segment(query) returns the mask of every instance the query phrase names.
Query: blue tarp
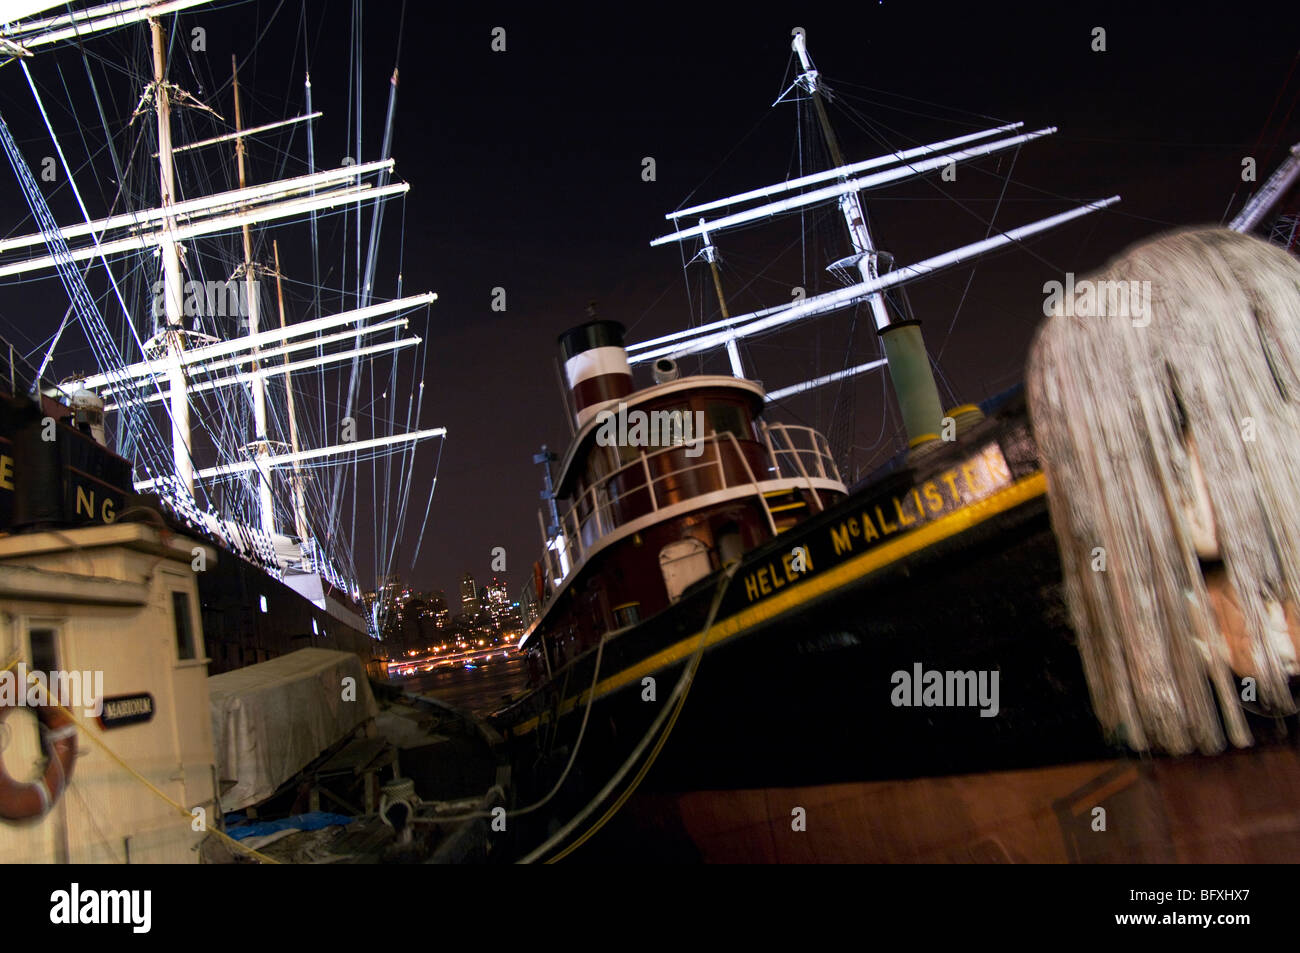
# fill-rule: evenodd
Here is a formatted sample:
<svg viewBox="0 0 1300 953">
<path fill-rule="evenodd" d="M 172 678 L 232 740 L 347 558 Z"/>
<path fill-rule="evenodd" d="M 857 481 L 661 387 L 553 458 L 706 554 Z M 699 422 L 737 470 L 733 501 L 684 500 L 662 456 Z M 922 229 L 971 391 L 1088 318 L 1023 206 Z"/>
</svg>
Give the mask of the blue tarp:
<svg viewBox="0 0 1300 953">
<path fill-rule="evenodd" d="M 239 826 L 228 827 L 226 833 L 236 841 L 256 836 L 263 836 L 284 830 L 295 830 L 310 831 L 330 826 L 347 825 L 354 819 L 344 815 L 326 812 L 311 812 L 292 816 L 279 820 L 253 823 Z"/>
</svg>

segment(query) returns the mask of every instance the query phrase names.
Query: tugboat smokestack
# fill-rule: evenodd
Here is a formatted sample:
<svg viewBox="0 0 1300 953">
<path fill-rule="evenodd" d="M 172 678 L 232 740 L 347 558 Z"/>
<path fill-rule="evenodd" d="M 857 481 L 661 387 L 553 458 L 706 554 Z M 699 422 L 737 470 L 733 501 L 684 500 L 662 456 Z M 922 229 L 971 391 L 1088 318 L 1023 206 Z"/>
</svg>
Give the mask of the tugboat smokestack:
<svg viewBox="0 0 1300 953">
<path fill-rule="evenodd" d="M 578 428 L 584 426 L 602 406 L 626 396 L 633 391 L 632 375 L 624 345 L 624 327 L 615 321 L 599 320 L 580 325 L 561 334 L 558 339 L 563 358 L 566 380 L 572 396 Z"/>
</svg>

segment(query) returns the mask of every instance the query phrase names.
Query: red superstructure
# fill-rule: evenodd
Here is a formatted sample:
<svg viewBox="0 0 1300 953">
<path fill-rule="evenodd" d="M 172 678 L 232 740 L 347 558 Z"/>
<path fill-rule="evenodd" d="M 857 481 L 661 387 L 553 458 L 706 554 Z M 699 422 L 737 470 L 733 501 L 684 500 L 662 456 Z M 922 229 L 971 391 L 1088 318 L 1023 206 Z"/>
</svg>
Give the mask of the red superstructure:
<svg viewBox="0 0 1300 953">
<path fill-rule="evenodd" d="M 766 393 L 758 383 L 729 376 L 678 376 L 673 361 L 656 362 L 653 385 L 634 391 L 619 323 L 595 320 L 566 332 L 559 339 L 578 429 L 561 463 L 555 490 L 560 525 L 543 530 L 547 546 L 537 574 L 536 616 L 521 642 L 531 654 L 534 679 L 541 680 L 596 643 L 602 634 L 634 624 L 670 606 L 691 585 L 804 519 L 847 495 L 823 435 L 809 428 L 769 423 L 762 419 Z"/>
</svg>

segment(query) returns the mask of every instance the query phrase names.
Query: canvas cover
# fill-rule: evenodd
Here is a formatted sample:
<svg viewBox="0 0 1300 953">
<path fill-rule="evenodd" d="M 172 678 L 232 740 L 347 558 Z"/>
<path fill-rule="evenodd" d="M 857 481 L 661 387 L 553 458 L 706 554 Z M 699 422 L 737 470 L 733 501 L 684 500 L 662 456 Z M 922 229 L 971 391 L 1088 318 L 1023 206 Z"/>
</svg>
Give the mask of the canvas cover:
<svg viewBox="0 0 1300 953">
<path fill-rule="evenodd" d="M 353 653 L 319 648 L 306 648 L 271 660 L 208 678 L 214 744 L 219 779 L 237 782 L 220 800 L 224 811 L 237 810 L 263 801 L 328 748 L 379 713 L 361 659 Z M 355 687 L 355 700 L 344 700 L 346 684 Z"/>
</svg>

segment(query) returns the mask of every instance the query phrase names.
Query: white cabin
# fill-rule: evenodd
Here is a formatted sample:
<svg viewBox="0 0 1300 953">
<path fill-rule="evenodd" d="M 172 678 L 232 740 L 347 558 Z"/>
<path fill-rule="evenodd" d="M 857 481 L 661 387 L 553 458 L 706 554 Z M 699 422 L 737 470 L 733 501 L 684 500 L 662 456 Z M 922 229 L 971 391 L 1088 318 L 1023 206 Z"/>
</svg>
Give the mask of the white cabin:
<svg viewBox="0 0 1300 953">
<path fill-rule="evenodd" d="M 109 750 L 179 806 L 205 809 L 204 823 L 213 824 L 215 775 L 207 674 L 195 569 L 214 562 L 217 551 L 192 539 L 143 523 L 114 524 L 0 537 L 0 668 L 22 661 L 29 671 L 91 673 L 110 703 L 98 719 L 83 706 L 68 706 L 79 722 L 78 753 L 70 785 L 44 816 L 23 821 L 0 820 L 0 863 L 197 863 L 198 822 L 166 801 L 111 757 Z M 31 708 L 13 706 L 0 725 L 0 756 L 10 777 L 21 783 L 38 778 L 44 770 L 36 718 Z"/>
</svg>

